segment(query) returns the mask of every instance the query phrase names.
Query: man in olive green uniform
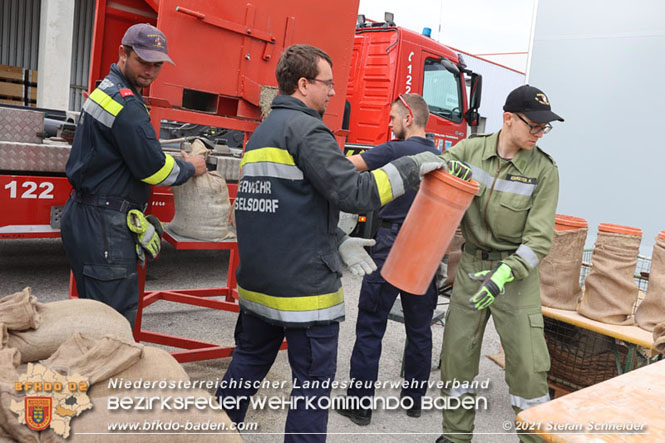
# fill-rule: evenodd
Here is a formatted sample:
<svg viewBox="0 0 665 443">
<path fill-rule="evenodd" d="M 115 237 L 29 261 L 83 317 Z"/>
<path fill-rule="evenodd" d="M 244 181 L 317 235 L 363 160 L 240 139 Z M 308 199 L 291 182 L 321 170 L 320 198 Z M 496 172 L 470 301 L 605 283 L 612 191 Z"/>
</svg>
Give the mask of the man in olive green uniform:
<svg viewBox="0 0 665 443">
<path fill-rule="evenodd" d="M 447 160 L 458 160 L 468 163 L 480 188 L 461 223 L 465 244 L 456 276 L 443 339 L 441 369 L 442 381 L 450 383 L 442 394 L 460 398 L 477 395 L 474 389 L 454 386 L 453 381 L 472 381 L 478 374 L 481 345 L 486 324 L 491 314 L 505 352 L 505 379 L 509 386 L 510 400 L 515 413 L 549 400 L 546 376 L 550 363 L 543 330 L 544 326 L 540 301 L 538 267 L 539 261 L 548 254 L 552 240 L 559 185 L 558 170 L 554 161 L 536 145 L 537 141 L 552 128 L 549 122 L 563 119 L 552 112 L 547 96 L 539 89 L 525 84 L 508 94 L 504 109 L 502 130 L 495 134 L 465 139 L 441 156 Z M 474 427 L 475 409 L 458 408 L 443 411 L 443 434 L 436 443 L 470 441 Z M 525 441 L 529 437 L 521 433 L 520 439 Z"/>
</svg>

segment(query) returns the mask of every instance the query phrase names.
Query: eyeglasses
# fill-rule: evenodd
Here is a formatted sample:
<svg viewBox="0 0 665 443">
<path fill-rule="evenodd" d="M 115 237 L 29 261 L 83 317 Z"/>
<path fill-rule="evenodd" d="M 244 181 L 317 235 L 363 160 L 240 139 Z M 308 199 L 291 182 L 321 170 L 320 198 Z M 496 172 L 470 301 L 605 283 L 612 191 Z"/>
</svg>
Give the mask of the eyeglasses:
<svg viewBox="0 0 665 443">
<path fill-rule="evenodd" d="M 401 94 L 398 97 L 398 98 L 401 102 L 407 109 L 412 119 L 415 117 L 411 108 L 407 103 L 405 99 L 403 98 Z"/>
<path fill-rule="evenodd" d="M 311 81 L 318 82 L 322 83 L 328 87 L 330 89 L 334 89 L 335 82 L 331 79 L 332 80 L 322 80 L 314 78 L 309 78 L 306 80 Z"/>
<path fill-rule="evenodd" d="M 530 128 L 530 134 L 536 135 L 540 133 L 542 131 L 544 135 L 551 131 L 553 127 L 548 123 L 543 126 L 539 126 L 533 125 L 527 122 L 520 114 L 516 113 L 514 113 L 516 116 Z"/>
</svg>

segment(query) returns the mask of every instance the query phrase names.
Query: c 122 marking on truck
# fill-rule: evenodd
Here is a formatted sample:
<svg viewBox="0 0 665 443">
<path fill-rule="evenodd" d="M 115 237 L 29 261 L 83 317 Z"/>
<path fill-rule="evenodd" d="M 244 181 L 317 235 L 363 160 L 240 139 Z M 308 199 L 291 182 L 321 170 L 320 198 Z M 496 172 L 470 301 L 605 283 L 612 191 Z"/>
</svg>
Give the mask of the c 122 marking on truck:
<svg viewBox="0 0 665 443">
<path fill-rule="evenodd" d="M 413 51 L 411 51 L 408 56 L 408 60 L 409 64 L 407 66 L 407 70 L 408 74 L 406 76 L 405 89 L 405 93 L 411 93 L 412 89 L 412 86 L 411 88 L 413 78 L 412 73 L 413 69 L 412 62 L 413 57 L 416 53 Z"/>
<path fill-rule="evenodd" d="M 53 191 L 54 189 L 54 183 L 46 181 L 39 184 L 32 181 L 26 181 L 21 183 L 20 187 L 26 190 L 21 193 L 20 197 L 17 197 L 18 182 L 14 180 L 7 183 L 4 187 L 4 189 L 9 189 L 9 198 L 13 199 L 17 198 L 26 199 L 54 199 Z M 38 194 L 36 193 L 37 189 L 44 189 Z"/>
</svg>

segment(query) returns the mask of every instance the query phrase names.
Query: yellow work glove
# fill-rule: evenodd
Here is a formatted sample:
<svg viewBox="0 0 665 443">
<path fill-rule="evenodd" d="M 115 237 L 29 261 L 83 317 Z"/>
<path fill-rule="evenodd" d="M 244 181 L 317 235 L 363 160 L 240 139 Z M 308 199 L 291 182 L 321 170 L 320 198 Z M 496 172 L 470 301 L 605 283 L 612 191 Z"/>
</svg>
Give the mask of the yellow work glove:
<svg viewBox="0 0 665 443">
<path fill-rule="evenodd" d="M 498 262 L 496 267 L 492 270 L 488 270 L 469 274 L 469 277 L 474 280 L 479 280 L 483 282 L 480 288 L 469 300 L 471 307 L 476 310 L 481 310 L 486 308 L 492 304 L 497 296 L 503 293 L 505 284 L 514 281 L 511 268 L 502 262 Z"/>
<path fill-rule="evenodd" d="M 127 215 L 127 224 L 130 230 L 135 234 L 137 243 L 137 254 L 142 265 L 145 260 L 143 250 L 147 252 L 153 260 L 157 257 L 161 248 L 161 237 L 163 233 L 163 227 L 161 223 L 155 216 L 151 215 L 146 216 L 140 211 L 135 209 L 129 211 Z"/>
</svg>

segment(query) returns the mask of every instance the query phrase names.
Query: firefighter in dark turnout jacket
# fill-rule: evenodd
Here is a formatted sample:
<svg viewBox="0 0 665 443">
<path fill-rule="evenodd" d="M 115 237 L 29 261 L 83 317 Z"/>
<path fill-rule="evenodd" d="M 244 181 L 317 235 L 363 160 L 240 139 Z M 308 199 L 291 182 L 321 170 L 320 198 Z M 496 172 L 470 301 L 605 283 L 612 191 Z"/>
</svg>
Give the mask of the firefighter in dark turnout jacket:
<svg viewBox="0 0 665 443">
<path fill-rule="evenodd" d="M 358 274 L 370 273 L 376 267 L 362 246 L 374 244 L 372 240 L 345 237 L 337 225 L 339 211 L 356 212 L 373 210 L 401 195 L 408 189 L 418 184 L 421 175 L 444 165 L 443 160 L 430 152 L 402 158 L 371 172 L 358 172 L 342 153 L 333 135 L 321 118 L 334 91 L 331 57 L 319 49 L 308 45 L 292 45 L 282 55 L 275 70 L 281 93 L 272 102 L 272 112 L 253 134 L 246 147 L 241 166 L 241 179 L 235 204 L 240 265 L 237 271 L 240 312 L 235 333 L 236 347 L 222 387 L 216 392 L 233 422 L 243 422 L 251 396 L 272 365 L 282 342 L 286 338 L 294 382 L 291 397 L 302 397 L 291 406 L 285 426 L 285 441 L 324 441 L 329 410 L 316 408 L 318 398 L 330 396 L 329 382 L 335 377 L 339 324 L 344 318 L 344 302 L 341 280 L 343 262 Z M 314 408 L 305 405 L 305 398 L 314 403 Z"/>
<path fill-rule="evenodd" d="M 127 214 L 130 210 L 144 211 L 150 192 L 150 185 L 177 185 L 207 170 L 203 157 L 188 157 L 184 152 L 185 162 L 162 152 L 140 92 L 157 77 L 164 61 L 172 62 L 167 53 L 166 40 L 163 33 L 149 24 L 138 24 L 129 28 L 123 38 L 119 51 L 119 62 L 111 66 L 110 72 L 84 103 L 71 151 L 66 167 L 66 174 L 74 189 L 63 211 L 61 234 L 64 247 L 75 278 L 79 297 L 93 299 L 106 303 L 121 313 L 133 324 L 136 314 L 138 294 L 137 252 L 135 236 L 128 227 Z"/>
</svg>

